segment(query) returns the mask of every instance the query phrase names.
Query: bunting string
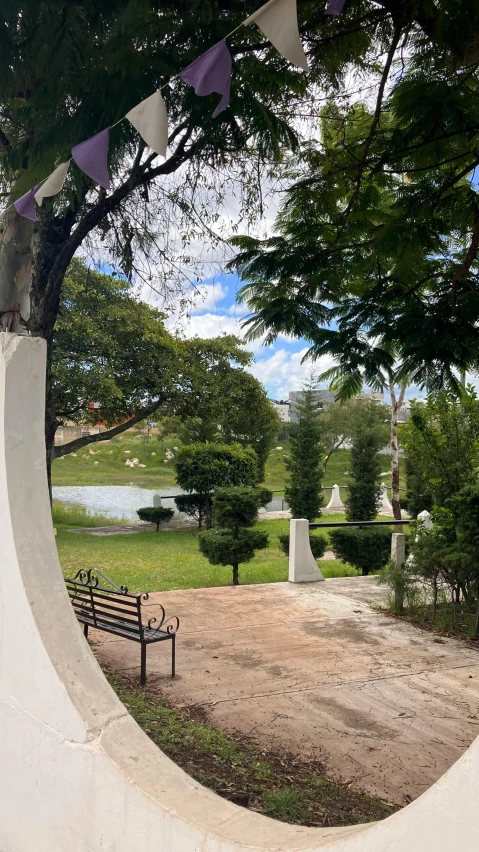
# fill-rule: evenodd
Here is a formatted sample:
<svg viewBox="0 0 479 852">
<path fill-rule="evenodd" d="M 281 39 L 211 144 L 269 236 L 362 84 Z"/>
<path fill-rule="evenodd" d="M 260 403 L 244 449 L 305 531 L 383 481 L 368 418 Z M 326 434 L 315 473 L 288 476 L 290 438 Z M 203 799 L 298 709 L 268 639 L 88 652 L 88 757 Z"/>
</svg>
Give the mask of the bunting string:
<svg viewBox="0 0 479 852">
<path fill-rule="evenodd" d="M 216 118 L 229 104 L 232 69 L 232 59 L 226 41 L 244 26 L 255 23 L 264 35 L 284 58 L 304 71 L 308 71 L 308 63 L 300 38 L 297 17 L 297 0 L 268 0 L 265 4 L 244 20 L 223 39 L 209 49 L 152 94 L 134 107 L 116 123 L 73 147 L 71 151 L 71 159 L 58 165 L 50 175 L 3 211 L 2 216 L 13 206 L 18 214 L 32 221 L 38 220 L 35 204 L 41 206 L 44 198 L 55 196 L 62 190 L 72 160 L 92 181 L 108 191 L 112 188 L 108 167 L 108 155 L 110 131 L 125 119 L 134 127 L 149 147 L 160 156 L 166 157 L 168 141 L 168 118 L 161 91 L 177 78 L 192 86 L 197 96 L 204 96 L 214 93 L 220 94 L 220 100 L 212 115 Z M 346 0 L 330 0 L 324 14 L 331 15 L 340 15 Z"/>
</svg>

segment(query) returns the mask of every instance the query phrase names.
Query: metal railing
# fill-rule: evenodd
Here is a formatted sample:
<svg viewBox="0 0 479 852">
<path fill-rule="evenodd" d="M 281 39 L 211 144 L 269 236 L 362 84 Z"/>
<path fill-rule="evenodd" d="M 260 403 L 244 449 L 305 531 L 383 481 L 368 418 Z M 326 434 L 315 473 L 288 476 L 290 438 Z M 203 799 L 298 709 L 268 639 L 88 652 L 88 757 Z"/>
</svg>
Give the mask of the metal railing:
<svg viewBox="0 0 479 852">
<path fill-rule="evenodd" d="M 391 519 L 393 520 L 355 521 L 312 523 L 309 524 L 309 528 L 344 527 L 356 527 L 361 528 L 365 527 L 386 525 L 391 526 L 407 524 L 411 523 L 411 519 Z"/>
</svg>

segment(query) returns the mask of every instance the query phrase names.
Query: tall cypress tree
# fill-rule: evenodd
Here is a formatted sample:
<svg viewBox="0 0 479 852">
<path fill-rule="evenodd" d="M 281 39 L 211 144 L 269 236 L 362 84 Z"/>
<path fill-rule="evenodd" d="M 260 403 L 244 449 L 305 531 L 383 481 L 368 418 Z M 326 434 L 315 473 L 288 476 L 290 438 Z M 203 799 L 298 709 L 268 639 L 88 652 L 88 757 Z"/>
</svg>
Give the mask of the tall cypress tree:
<svg viewBox="0 0 479 852">
<path fill-rule="evenodd" d="M 322 472 L 322 460 L 321 427 L 319 419 L 319 408 L 314 389 L 314 383 L 312 379 L 305 387 L 302 400 L 297 406 L 298 423 L 292 424 L 290 428 L 290 457 L 287 464 L 290 476 L 285 492 L 285 496 L 294 518 L 304 518 L 312 521 L 321 515 L 320 507 L 323 503 L 323 495 L 321 487 Z"/>
<path fill-rule="evenodd" d="M 383 430 L 378 427 L 374 409 L 369 404 L 365 404 L 354 430 L 350 462 L 350 474 L 352 479 L 349 489 L 346 516 L 347 520 L 374 520 L 378 510 L 381 491 L 381 484 L 380 480 L 381 466 L 379 455 L 379 451 L 384 444 Z"/>
</svg>

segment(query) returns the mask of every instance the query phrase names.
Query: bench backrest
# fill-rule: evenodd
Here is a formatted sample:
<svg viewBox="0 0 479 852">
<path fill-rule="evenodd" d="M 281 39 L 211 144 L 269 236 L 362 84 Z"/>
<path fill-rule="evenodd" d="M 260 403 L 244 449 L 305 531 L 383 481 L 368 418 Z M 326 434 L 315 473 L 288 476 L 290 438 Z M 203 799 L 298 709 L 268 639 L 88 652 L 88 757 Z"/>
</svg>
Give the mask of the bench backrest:
<svg viewBox="0 0 479 852">
<path fill-rule="evenodd" d="M 130 595 L 125 587 L 119 587 L 99 572 L 87 571 L 79 571 L 74 578 L 66 578 L 65 581 L 74 611 L 79 621 L 104 630 L 116 630 L 120 627 L 125 634 L 131 634 L 132 638 L 142 637 L 143 630 L 141 616 L 141 595 Z"/>
<path fill-rule="evenodd" d="M 64 578 L 75 614 L 80 622 L 105 631 L 123 635 L 128 638 L 144 641 L 156 641 L 154 634 L 166 634 L 170 636 L 178 632 L 179 620 L 176 616 L 167 619 L 164 608 L 159 604 L 154 605 L 159 616 L 151 618 L 145 626 L 142 622 L 142 607 L 148 599 L 148 593 L 132 595 L 125 586 L 119 587 L 97 568 L 78 571 L 74 578 Z"/>
</svg>

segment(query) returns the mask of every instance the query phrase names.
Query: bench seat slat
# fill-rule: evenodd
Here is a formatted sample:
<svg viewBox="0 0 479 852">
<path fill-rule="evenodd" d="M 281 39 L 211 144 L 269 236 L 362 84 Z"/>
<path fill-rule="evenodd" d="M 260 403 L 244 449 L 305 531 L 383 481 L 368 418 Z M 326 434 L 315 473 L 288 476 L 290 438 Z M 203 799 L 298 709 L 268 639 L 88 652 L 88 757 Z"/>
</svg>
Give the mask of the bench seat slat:
<svg viewBox="0 0 479 852">
<path fill-rule="evenodd" d="M 95 624 L 92 616 L 79 614 L 78 619 L 82 624 L 87 624 L 93 628 L 108 632 L 140 642 L 142 641 L 139 632 L 135 634 L 130 631 L 123 631 L 120 625 L 116 622 L 112 625 L 100 623 Z M 155 631 L 149 628 L 144 628 L 144 637 L 143 641 L 148 644 L 173 638 L 175 634 L 169 634 L 165 631 Z"/>
</svg>

